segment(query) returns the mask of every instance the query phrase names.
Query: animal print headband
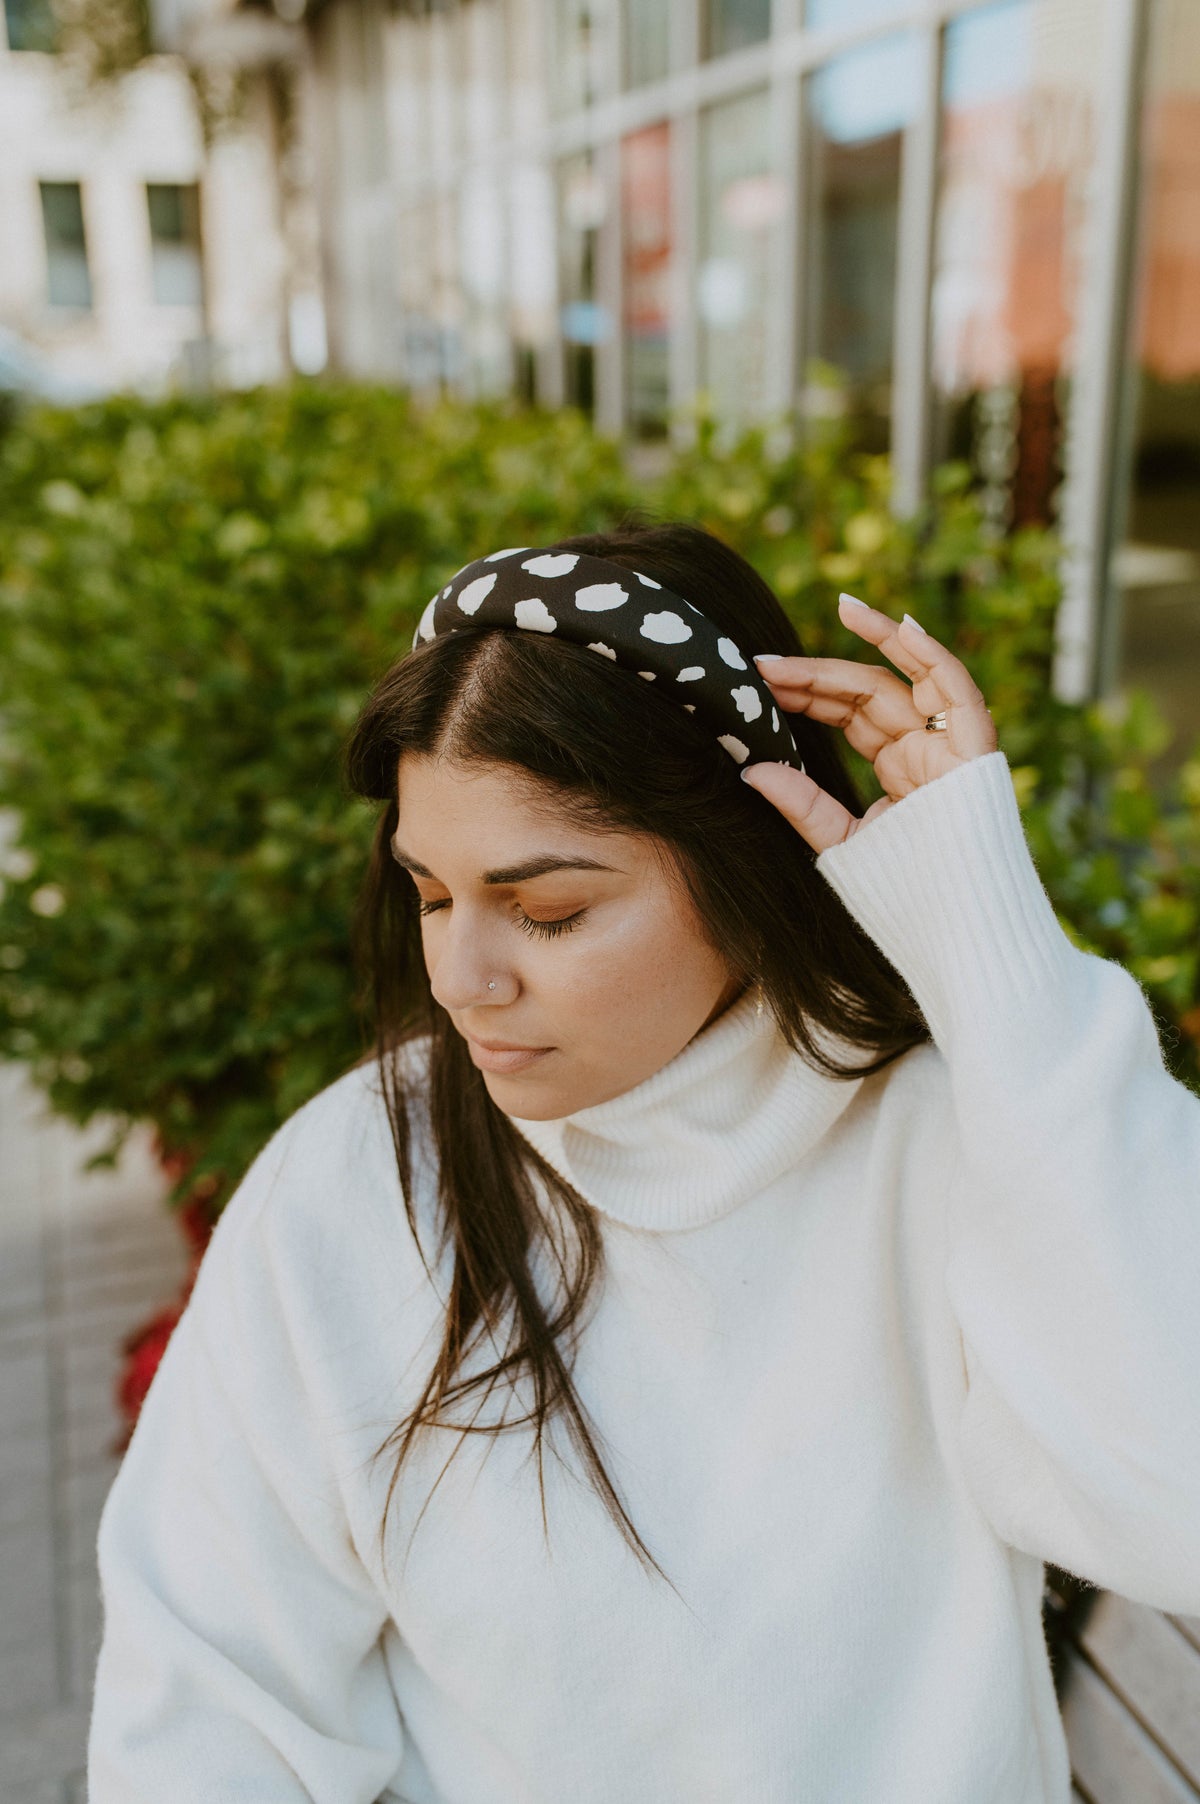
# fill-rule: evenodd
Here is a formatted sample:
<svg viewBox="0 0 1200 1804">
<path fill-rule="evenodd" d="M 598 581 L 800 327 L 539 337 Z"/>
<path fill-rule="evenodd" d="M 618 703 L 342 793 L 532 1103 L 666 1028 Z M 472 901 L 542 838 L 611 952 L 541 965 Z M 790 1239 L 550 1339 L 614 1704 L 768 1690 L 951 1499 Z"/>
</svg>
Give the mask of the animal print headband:
<svg viewBox="0 0 1200 1804">
<path fill-rule="evenodd" d="M 584 554 L 522 547 L 500 550 L 465 565 L 428 603 L 415 630 L 412 648 L 470 625 L 555 633 L 654 682 L 698 719 L 737 764 L 772 760 L 805 770 L 787 721 L 780 714 L 767 685 L 736 644 L 697 608 L 649 577 L 608 560 Z"/>
</svg>

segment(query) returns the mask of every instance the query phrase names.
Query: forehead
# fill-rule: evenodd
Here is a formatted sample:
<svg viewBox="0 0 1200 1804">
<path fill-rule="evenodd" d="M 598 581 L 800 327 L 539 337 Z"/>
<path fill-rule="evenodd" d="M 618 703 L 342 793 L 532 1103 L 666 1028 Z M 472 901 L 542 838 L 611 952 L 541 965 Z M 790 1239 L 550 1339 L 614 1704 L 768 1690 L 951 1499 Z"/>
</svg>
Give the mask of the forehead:
<svg viewBox="0 0 1200 1804">
<path fill-rule="evenodd" d="M 589 831 L 572 827 L 553 789 L 539 783 L 533 775 L 509 767 L 468 765 L 447 757 L 411 756 L 400 759 L 397 780 L 397 802 L 401 829 L 436 831 L 443 823 L 451 825 L 492 821 L 503 822 L 507 832 L 526 824 L 540 826 L 544 830 Z"/>
<path fill-rule="evenodd" d="M 450 760 L 422 757 L 401 760 L 397 783 L 398 822 L 392 848 L 402 863 L 420 862 L 433 869 L 439 857 L 471 870 L 536 858 L 571 857 L 581 864 L 629 870 L 654 854 L 649 835 L 630 834 L 597 822 L 591 825 L 572 819 L 553 790 L 539 783 L 530 775 L 498 767 L 465 767 Z"/>
</svg>

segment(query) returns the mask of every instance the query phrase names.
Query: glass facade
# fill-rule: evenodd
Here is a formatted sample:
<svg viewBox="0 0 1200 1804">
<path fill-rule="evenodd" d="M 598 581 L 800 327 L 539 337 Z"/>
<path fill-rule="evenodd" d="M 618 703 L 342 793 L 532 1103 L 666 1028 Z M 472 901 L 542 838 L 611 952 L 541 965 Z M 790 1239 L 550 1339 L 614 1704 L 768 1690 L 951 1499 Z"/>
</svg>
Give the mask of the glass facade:
<svg viewBox="0 0 1200 1804">
<path fill-rule="evenodd" d="M 1056 53 L 1052 7 L 1041 0 L 1010 0 L 955 21 L 947 30 L 944 61 L 937 233 L 932 294 L 933 453 L 935 458 L 964 457 L 974 468 L 994 527 L 1057 523 L 1064 430 L 1078 338 L 1086 198 L 1095 152 L 1098 33 L 1067 57 Z"/>
<path fill-rule="evenodd" d="M 1141 122 L 1140 173 L 1121 456 L 1118 463 L 1110 578 L 1116 602 L 1115 671 L 1124 685 L 1149 688 L 1175 734 L 1160 763 L 1166 769 L 1200 741 L 1200 10 L 1189 0 L 1157 0 L 1151 11 L 1145 99 Z"/>
<path fill-rule="evenodd" d="M 885 23 L 906 10 L 906 0 L 805 0 L 803 14 L 805 25 L 814 30 L 845 30 L 865 26 Z"/>
<path fill-rule="evenodd" d="M 701 0 L 702 55 L 706 58 L 724 55 L 767 38 L 771 28 L 771 0 Z"/>
<path fill-rule="evenodd" d="M 808 189 L 803 352 L 803 411 L 820 413 L 834 401 L 851 409 L 858 420 L 860 442 L 881 452 L 889 449 L 900 184 L 904 134 L 912 119 L 917 88 L 915 46 L 911 36 L 892 36 L 836 58 L 808 78 L 806 98 Z"/>
<path fill-rule="evenodd" d="M 706 109 L 700 119 L 699 193 L 700 197 L 700 251 L 696 273 L 695 302 L 699 347 L 699 387 L 710 396 L 717 412 L 732 422 L 755 417 L 769 408 L 771 399 L 768 317 L 773 239 L 785 207 L 782 181 L 771 165 L 770 117 L 765 90 L 755 90 Z"/>
<path fill-rule="evenodd" d="M 621 144 L 621 221 L 623 265 L 622 278 L 625 388 L 624 413 L 634 431 L 641 437 L 663 436 L 667 431 L 669 400 L 669 348 L 672 266 L 671 149 L 669 125 L 661 122 L 629 135 Z"/>
<path fill-rule="evenodd" d="M 848 410 L 862 446 L 892 452 L 897 508 L 917 506 L 934 465 L 952 457 L 968 464 L 996 532 L 1035 521 L 1075 530 L 1088 569 L 1074 576 L 1071 667 L 1054 678 L 1069 699 L 1151 676 L 1181 719 L 1192 719 L 1200 674 L 1200 563 L 1193 467 L 1200 463 L 1200 355 L 1191 346 L 1200 303 L 1200 5 L 1182 0 L 940 0 L 604 0 L 447 0 L 388 16 L 388 159 L 397 197 L 393 237 L 406 376 L 416 387 L 516 391 L 545 405 L 575 404 L 632 439 L 687 438 L 698 397 L 730 424 L 786 415 L 797 423 Z M 1143 15 L 1150 29 L 1146 66 L 1121 106 L 1119 68 Z M 1132 206 L 1137 248 L 1116 265 L 1130 232 L 1112 222 Z M 1111 456 L 1111 420 L 1122 422 L 1120 456 Z"/>
<path fill-rule="evenodd" d="M 567 403 L 591 411 L 596 401 L 596 348 L 608 341 L 611 327 L 611 313 L 597 296 L 597 250 L 599 229 L 608 214 L 608 197 L 592 152 L 586 151 L 563 162 L 559 170 L 558 211 L 560 329 L 563 347 L 562 396 Z"/>
<path fill-rule="evenodd" d="M 664 78 L 670 69 L 670 20 L 668 8 L 661 0 L 625 0 L 624 19 L 624 56 L 623 85 L 634 87 Z"/>
</svg>

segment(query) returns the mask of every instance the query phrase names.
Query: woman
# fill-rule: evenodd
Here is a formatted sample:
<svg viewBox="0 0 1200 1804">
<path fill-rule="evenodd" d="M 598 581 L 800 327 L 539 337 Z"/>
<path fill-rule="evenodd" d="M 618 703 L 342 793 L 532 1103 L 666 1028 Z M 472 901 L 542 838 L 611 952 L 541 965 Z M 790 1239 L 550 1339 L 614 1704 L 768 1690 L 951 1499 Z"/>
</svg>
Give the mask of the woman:
<svg viewBox="0 0 1200 1804">
<path fill-rule="evenodd" d="M 1200 1612 L 1200 1101 L 1165 1071 L 1147 999 L 1127 971 L 1071 945 L 1035 872 L 986 702 L 959 659 L 919 628 L 843 597 L 840 618 L 893 665 L 807 657 L 771 590 L 741 558 L 695 527 L 644 525 L 476 558 L 429 603 L 408 654 L 377 685 L 347 749 L 352 786 L 382 805 L 360 927 L 380 1027 L 377 1050 L 293 1115 L 261 1152 L 225 1210 L 105 1506 L 98 1547 L 106 1617 L 88 1749 L 91 1804 L 248 1800 L 439 1804 L 1067 1804 L 1069 1765 L 1040 1622 L 1044 1560 L 1162 1609 Z M 834 730 L 872 761 L 886 794 L 861 816 Z"/>
</svg>

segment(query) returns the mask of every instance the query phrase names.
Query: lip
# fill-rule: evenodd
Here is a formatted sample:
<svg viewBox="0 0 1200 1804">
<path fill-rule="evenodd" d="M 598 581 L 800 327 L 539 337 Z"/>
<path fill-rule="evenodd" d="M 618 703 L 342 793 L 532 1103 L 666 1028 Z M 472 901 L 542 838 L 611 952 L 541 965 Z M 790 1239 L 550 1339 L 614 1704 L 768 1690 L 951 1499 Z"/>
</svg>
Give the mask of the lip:
<svg viewBox="0 0 1200 1804">
<path fill-rule="evenodd" d="M 554 1048 L 537 1048 L 506 1046 L 499 1043 L 489 1045 L 467 1035 L 471 1059 L 481 1069 L 506 1073 L 521 1070 L 534 1063 Z"/>
</svg>

